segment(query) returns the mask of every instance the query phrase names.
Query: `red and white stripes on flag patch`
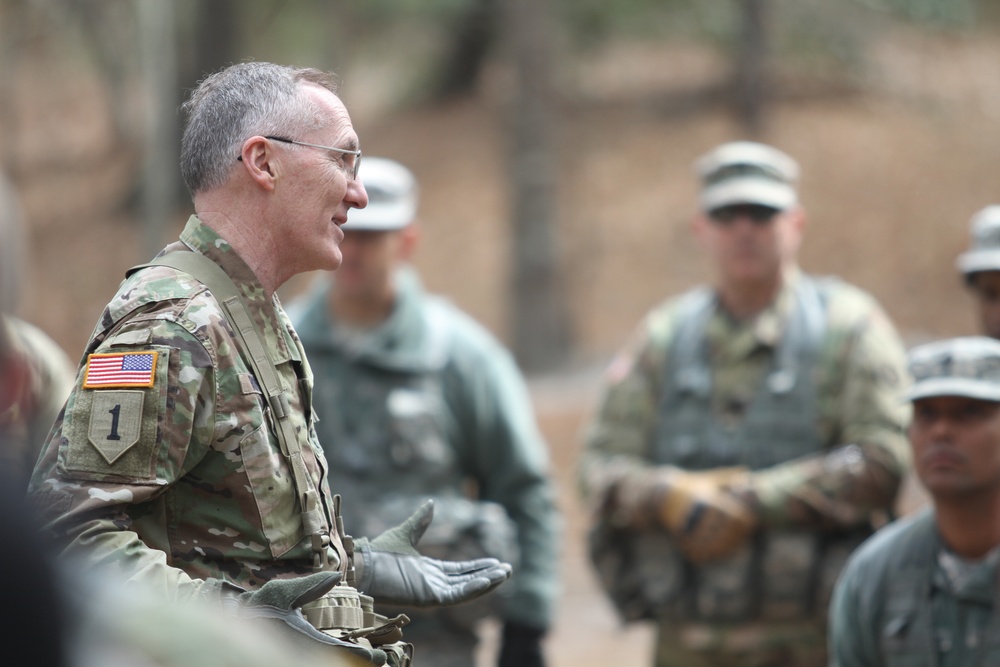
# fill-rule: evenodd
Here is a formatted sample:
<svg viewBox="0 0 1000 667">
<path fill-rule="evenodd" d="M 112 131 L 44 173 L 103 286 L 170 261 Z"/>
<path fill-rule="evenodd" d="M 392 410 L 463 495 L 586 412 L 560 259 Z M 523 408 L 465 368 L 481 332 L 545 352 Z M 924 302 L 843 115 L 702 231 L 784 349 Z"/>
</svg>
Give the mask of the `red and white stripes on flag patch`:
<svg viewBox="0 0 1000 667">
<path fill-rule="evenodd" d="M 157 351 L 143 351 L 139 352 L 125 352 L 109 354 L 101 353 L 89 354 L 84 377 L 83 388 L 133 387 L 152 387 L 153 383 L 158 353 Z"/>
</svg>

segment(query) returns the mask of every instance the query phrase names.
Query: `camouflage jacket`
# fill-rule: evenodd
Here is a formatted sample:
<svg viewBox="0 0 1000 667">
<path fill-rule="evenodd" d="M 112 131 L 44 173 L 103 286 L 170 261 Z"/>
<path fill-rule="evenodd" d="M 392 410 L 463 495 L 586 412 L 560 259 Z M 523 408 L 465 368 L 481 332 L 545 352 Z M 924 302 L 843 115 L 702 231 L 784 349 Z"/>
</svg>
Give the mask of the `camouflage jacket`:
<svg viewBox="0 0 1000 667">
<path fill-rule="evenodd" d="M 53 340 L 38 328 L 22 320 L 9 316 L 0 318 L 3 358 L 0 362 L 0 473 L 23 493 L 43 444 L 70 390 L 73 380 L 73 366 L 64 352 Z"/>
<path fill-rule="evenodd" d="M 148 267 L 127 277 L 100 318 L 90 341 L 74 387 L 32 476 L 28 497 L 68 557 L 92 566 L 110 566 L 119 574 L 179 597 L 219 586 L 219 579 L 252 589 L 273 578 L 310 573 L 313 561 L 289 467 L 280 451 L 259 383 L 239 355 L 234 335 L 213 295 L 202 284 L 169 267 Z M 178 241 L 163 251 L 190 249 L 208 256 L 226 271 L 244 297 L 276 365 L 280 383 L 289 395 L 294 428 L 300 439 L 305 464 L 320 493 L 327 520 L 333 525 L 331 496 L 326 481 L 326 464 L 312 426 L 311 399 L 312 377 L 300 343 L 277 298 L 267 299 L 257 278 L 227 242 L 192 215 Z M 341 565 L 331 549 L 332 568 Z"/>
<path fill-rule="evenodd" d="M 857 445 L 897 483 L 909 466 L 909 452 L 903 432 L 910 410 L 900 397 L 907 378 L 904 348 L 887 316 L 869 294 L 836 280 L 827 291 L 825 326 L 815 367 L 810 374 L 817 386 L 817 428 L 820 441 L 828 450 L 849 442 Z M 588 429 L 579 471 L 580 488 L 586 497 L 595 500 L 630 472 L 651 465 L 651 451 L 661 412 L 670 408 L 661 404 L 665 370 L 674 339 L 681 297 L 668 301 L 647 316 L 630 343 L 607 368 L 605 389 L 595 417 Z M 714 419 L 738 429 L 743 410 L 774 363 L 774 354 L 793 303 L 791 293 L 801 275 L 793 270 L 773 304 L 750 320 L 736 322 L 717 306 L 707 324 L 706 333 L 712 378 L 711 408 Z M 813 464 L 791 461 L 774 466 L 770 473 L 791 491 L 801 484 L 795 468 L 813 471 Z M 783 511 L 780 500 L 771 500 L 765 521 L 776 526 L 791 523 L 796 518 Z M 819 489 L 834 504 L 865 496 L 856 489 Z M 853 508 L 844 515 L 858 515 Z"/>
<path fill-rule="evenodd" d="M 420 546 L 435 558 L 460 559 L 484 554 L 463 554 L 449 529 L 487 511 L 468 508 L 467 491 L 473 486 L 476 505 L 497 503 L 513 521 L 520 559 L 513 579 L 495 600 L 503 602 L 503 618 L 543 628 L 551 623 L 555 605 L 558 522 L 548 467 L 548 450 L 535 422 L 525 384 L 510 354 L 482 327 L 445 300 L 425 293 L 414 270 L 405 268 L 396 274 L 397 300 L 391 316 L 372 330 L 359 331 L 340 325 L 326 307 L 331 283 L 324 281 L 302 300 L 290 305 L 288 311 L 310 359 L 315 375 L 316 428 L 330 464 L 330 487 L 344 498 L 344 522 L 348 533 L 372 537 L 403 520 L 424 497 L 437 497 L 435 518 Z M 509 518 L 487 521 L 476 531 L 487 547 L 502 536 Z M 485 553 L 505 560 L 503 552 L 487 549 Z M 467 604 L 454 611 L 469 614 Z"/>
<path fill-rule="evenodd" d="M 948 573 L 949 562 L 958 562 L 958 557 L 948 553 L 935 525 L 935 514 L 929 508 L 886 527 L 874 535 L 853 554 L 838 583 L 830 610 L 830 654 L 832 667 L 877 667 L 893 665 L 907 666 L 972 667 L 1000 664 L 1000 545 L 980 561 L 959 566 L 960 576 L 951 577 Z"/>
</svg>

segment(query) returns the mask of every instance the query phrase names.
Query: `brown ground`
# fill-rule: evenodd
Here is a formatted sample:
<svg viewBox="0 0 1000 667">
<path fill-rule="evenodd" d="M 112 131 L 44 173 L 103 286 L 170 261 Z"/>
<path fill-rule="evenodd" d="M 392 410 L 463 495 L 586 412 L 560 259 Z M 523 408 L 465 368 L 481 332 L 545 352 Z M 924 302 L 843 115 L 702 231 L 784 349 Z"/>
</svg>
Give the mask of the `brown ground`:
<svg viewBox="0 0 1000 667">
<path fill-rule="evenodd" d="M 650 638 L 647 628 L 619 629 L 609 607 L 598 593 L 582 552 L 583 520 L 571 481 L 580 425 L 593 404 L 601 367 L 651 304 L 705 278 L 705 270 L 687 227 L 696 196 L 690 165 L 705 149 L 740 135 L 728 115 L 712 107 L 667 116 L 651 104 L 663 92 L 720 74 L 718 60 L 698 50 L 659 47 L 653 51 L 624 47 L 576 64 L 560 114 L 559 224 L 568 295 L 577 341 L 574 366 L 565 373 L 531 379 L 540 422 L 550 443 L 565 525 L 563 588 L 559 619 L 547 645 L 553 667 L 644 663 Z M 777 106 L 764 139 L 796 155 L 803 167 L 802 195 L 812 215 L 802 262 L 813 273 L 835 273 L 877 295 L 909 341 L 972 332 L 975 326 L 952 263 L 966 243 L 967 220 L 975 210 L 1000 198 L 996 186 L 1000 165 L 1000 42 L 986 38 L 959 40 L 895 33 L 875 49 L 872 88 L 867 94 L 815 97 Z M 113 207 L 125 194 L 128 174 L 139 168 L 135 155 L 111 150 L 108 105 L 95 83 L 71 65 L 46 61 L 43 53 L 30 63 L 36 76 L 18 78 L 17 93 L 7 111 L 17 131 L 6 137 L 8 161 L 30 221 L 27 279 L 22 315 L 46 328 L 74 357 L 79 354 L 101 309 L 128 266 L 146 259 L 136 221 Z M 492 77 L 478 100 L 440 108 L 391 113 L 380 109 L 378 88 L 345 77 L 345 99 L 358 91 L 352 112 L 367 153 L 389 155 L 410 164 L 422 182 L 425 239 L 416 261 L 431 289 L 446 293 L 503 339 L 507 330 L 506 154 L 502 132 L 504 76 Z M 174 236 L 187 215 L 183 213 L 161 241 Z M 302 278 L 283 289 L 289 297 L 306 283 Z"/>
</svg>

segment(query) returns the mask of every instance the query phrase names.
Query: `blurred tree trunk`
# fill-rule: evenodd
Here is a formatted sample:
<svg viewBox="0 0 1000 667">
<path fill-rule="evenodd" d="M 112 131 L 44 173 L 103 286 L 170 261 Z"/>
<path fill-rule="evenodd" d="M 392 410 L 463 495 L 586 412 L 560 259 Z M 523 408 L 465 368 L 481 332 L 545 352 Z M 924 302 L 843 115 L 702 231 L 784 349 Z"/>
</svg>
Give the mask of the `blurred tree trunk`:
<svg viewBox="0 0 1000 667">
<path fill-rule="evenodd" d="M 735 109 L 738 121 L 745 132 L 752 136 L 759 135 L 762 131 L 766 120 L 765 116 L 768 93 L 767 66 L 767 48 L 768 0 L 741 0 L 741 31 L 736 54 L 734 79 Z"/>
<path fill-rule="evenodd" d="M 567 361 L 572 341 L 566 300 L 561 282 L 556 225 L 557 160 L 552 124 L 553 62 L 550 50 L 552 30 L 550 0 L 508 0 L 503 3 L 507 44 L 516 72 L 516 84 L 512 108 L 508 114 L 509 180 L 512 187 L 511 221 L 514 354 L 527 372 L 549 370 Z"/>
<path fill-rule="evenodd" d="M 176 19 L 173 3 L 156 0 L 137 0 L 137 11 L 140 41 L 140 60 L 146 105 L 142 178 L 140 193 L 142 219 L 145 227 L 144 248 L 147 255 L 151 256 L 163 246 L 164 234 L 170 223 L 179 189 L 179 133 L 176 110 L 178 105 L 177 80 Z"/>
<path fill-rule="evenodd" d="M 472 0 L 459 15 L 450 32 L 454 37 L 444 58 L 437 83 L 432 94 L 435 100 L 467 95 L 473 92 L 480 73 L 494 40 L 500 7 L 497 0 Z"/>
</svg>

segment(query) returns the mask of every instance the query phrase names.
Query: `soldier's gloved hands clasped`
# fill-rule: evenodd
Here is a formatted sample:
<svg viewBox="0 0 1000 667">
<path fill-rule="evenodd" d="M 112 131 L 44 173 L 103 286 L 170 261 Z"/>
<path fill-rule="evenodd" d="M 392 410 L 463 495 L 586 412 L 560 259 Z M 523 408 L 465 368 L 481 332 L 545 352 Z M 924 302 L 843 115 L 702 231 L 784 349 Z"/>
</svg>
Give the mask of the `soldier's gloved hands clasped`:
<svg viewBox="0 0 1000 667">
<path fill-rule="evenodd" d="M 663 465 L 623 479 L 618 485 L 616 506 L 622 521 L 641 526 L 653 522 L 662 525 L 675 539 L 679 548 L 689 560 L 695 563 L 702 563 L 728 556 L 744 544 L 758 527 L 760 521 L 754 506 L 731 489 L 744 485 L 751 474 L 746 468 L 734 467 L 691 472 L 673 466 Z"/>
<path fill-rule="evenodd" d="M 363 538 L 355 540 L 355 567 L 358 573 L 358 589 L 383 603 L 420 607 L 447 605 L 468 601 L 487 593 L 508 579 L 512 572 L 511 566 L 494 558 L 486 558 L 464 561 L 443 561 L 423 556 L 414 548 L 433 518 L 433 500 L 428 500 L 402 524 L 387 531 L 369 542 Z"/>
</svg>

